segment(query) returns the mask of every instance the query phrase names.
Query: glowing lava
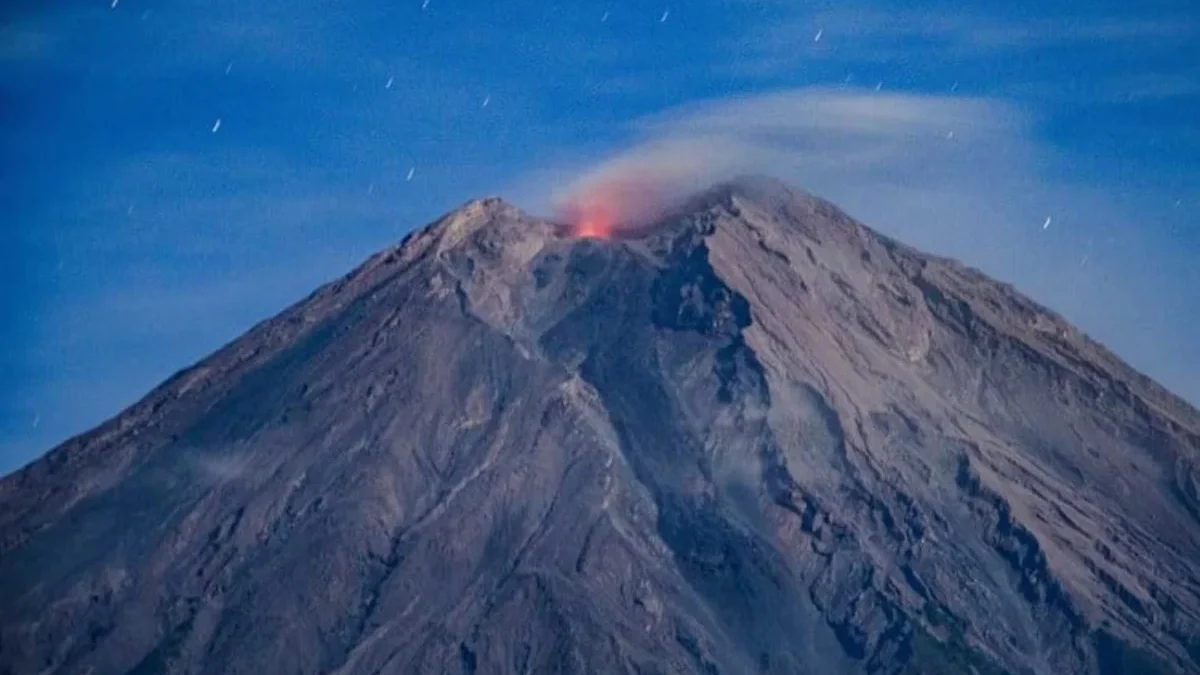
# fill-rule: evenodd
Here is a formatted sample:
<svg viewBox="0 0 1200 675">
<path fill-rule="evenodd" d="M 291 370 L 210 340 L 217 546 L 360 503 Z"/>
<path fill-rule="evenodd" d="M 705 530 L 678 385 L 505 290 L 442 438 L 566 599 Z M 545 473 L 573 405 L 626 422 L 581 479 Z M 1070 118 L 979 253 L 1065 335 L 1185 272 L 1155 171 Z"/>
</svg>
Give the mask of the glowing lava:
<svg viewBox="0 0 1200 675">
<path fill-rule="evenodd" d="M 574 230 L 575 236 L 594 239 L 608 239 L 612 237 L 616 229 L 617 216 L 612 209 L 597 201 L 584 201 L 573 204 L 569 215 L 571 221 L 575 223 Z"/>
<path fill-rule="evenodd" d="M 580 221 L 575 229 L 575 234 L 581 238 L 604 239 L 612 238 L 613 233 L 613 229 L 612 225 L 598 218 L 587 218 Z"/>
<path fill-rule="evenodd" d="M 638 175 L 619 175 L 603 177 L 579 186 L 559 206 L 559 215 L 566 222 L 571 223 L 574 236 L 593 239 L 611 239 L 628 228 L 651 221 L 661 209 L 662 199 L 660 186 L 652 179 Z"/>
</svg>

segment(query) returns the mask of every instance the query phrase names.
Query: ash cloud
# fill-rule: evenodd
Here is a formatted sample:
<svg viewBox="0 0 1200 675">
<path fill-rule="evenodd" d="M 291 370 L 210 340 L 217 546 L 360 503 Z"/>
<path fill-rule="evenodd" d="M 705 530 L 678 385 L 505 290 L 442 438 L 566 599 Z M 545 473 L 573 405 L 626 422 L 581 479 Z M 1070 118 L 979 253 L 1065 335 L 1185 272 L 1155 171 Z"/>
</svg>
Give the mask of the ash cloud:
<svg viewBox="0 0 1200 675">
<path fill-rule="evenodd" d="M 573 224 L 590 217 L 598 217 L 618 229 L 648 225 L 686 197 L 722 179 L 731 177 L 754 166 L 756 152 L 736 139 L 715 137 L 708 138 L 668 137 L 635 148 L 595 167 L 559 190 L 552 199 L 555 210 L 560 218 Z"/>
</svg>

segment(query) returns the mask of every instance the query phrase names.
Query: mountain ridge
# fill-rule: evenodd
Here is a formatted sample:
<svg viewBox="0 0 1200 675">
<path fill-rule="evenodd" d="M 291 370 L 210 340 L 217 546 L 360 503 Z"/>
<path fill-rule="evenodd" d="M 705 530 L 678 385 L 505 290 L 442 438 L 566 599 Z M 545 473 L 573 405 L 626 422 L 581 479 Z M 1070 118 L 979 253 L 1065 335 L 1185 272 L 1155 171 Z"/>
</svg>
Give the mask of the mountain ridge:
<svg viewBox="0 0 1200 675">
<path fill-rule="evenodd" d="M 0 481 L 0 569 L 18 608 L 0 611 L 0 667 L 42 658 L 69 671 L 246 670 L 268 663 L 297 672 L 437 672 L 513 671 L 521 661 L 562 670 L 734 672 L 1107 672 L 1124 658 L 1195 673 L 1200 649 L 1198 450 L 1200 414 L 1041 306 L 981 273 L 881 236 L 828 203 L 765 178 L 742 178 L 700 193 L 649 227 L 602 240 L 579 240 L 567 225 L 531 217 L 498 198 L 471 200 L 167 381 L 121 415 Z M 442 579 L 458 591 L 426 596 L 403 579 Z M 310 608 L 296 626 L 273 623 L 280 607 Z M 74 636 L 71 649 L 45 647 L 48 631 Z M 309 597 L 296 598 L 275 580 L 289 576 Z M 59 614 L 33 623 L 28 617 L 52 601 Z M 281 653 L 301 635 L 320 636 L 312 646 Z M 98 626 L 82 637 L 68 627 L 82 617 Z M 582 638 L 588 626 L 610 637 L 602 644 Z M 64 550 L 86 554 L 67 564 Z"/>
</svg>

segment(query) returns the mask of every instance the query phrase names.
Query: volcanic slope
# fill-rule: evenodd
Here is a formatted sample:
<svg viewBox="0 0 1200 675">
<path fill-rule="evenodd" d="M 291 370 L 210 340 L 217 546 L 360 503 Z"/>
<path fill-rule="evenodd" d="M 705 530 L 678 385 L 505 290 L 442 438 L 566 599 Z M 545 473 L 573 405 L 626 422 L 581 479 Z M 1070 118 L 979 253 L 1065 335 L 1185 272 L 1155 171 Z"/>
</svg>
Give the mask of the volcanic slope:
<svg viewBox="0 0 1200 675">
<path fill-rule="evenodd" d="M 726 673 L 1091 674 L 1200 672 L 1200 414 L 1054 315 L 1008 287 L 952 261 L 931 257 L 876 234 L 827 203 L 767 179 L 745 177 L 702 193 L 652 227 L 608 240 L 584 239 L 495 199 L 473 200 L 171 379 L 120 415 L 0 482 L 0 672 L 107 674 L 188 673 Z"/>
</svg>

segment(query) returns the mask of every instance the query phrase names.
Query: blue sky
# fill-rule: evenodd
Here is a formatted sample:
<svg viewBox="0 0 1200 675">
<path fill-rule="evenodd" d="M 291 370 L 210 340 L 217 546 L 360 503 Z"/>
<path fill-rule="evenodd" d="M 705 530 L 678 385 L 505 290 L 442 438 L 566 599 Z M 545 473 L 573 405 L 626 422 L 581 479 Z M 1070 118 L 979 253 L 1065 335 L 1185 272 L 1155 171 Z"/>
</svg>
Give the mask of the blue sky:
<svg viewBox="0 0 1200 675">
<path fill-rule="evenodd" d="M 929 250 L 958 257 L 1030 293 L 1193 402 L 1200 400 L 1200 122 L 1200 7 L 1192 0 L 1172 2 L 797 2 L 738 0 L 635 2 L 481 2 L 474 0 L 204 1 L 62 0 L 42 8 L 5 8 L 0 16 L 0 311 L 0 472 L 7 472 L 118 412 L 156 384 L 411 230 L 472 197 L 498 193 L 535 212 L 549 212 L 563 194 L 631 169 L 660 172 L 686 187 L 744 170 L 773 174 L 833 199 L 872 226 Z"/>
</svg>

